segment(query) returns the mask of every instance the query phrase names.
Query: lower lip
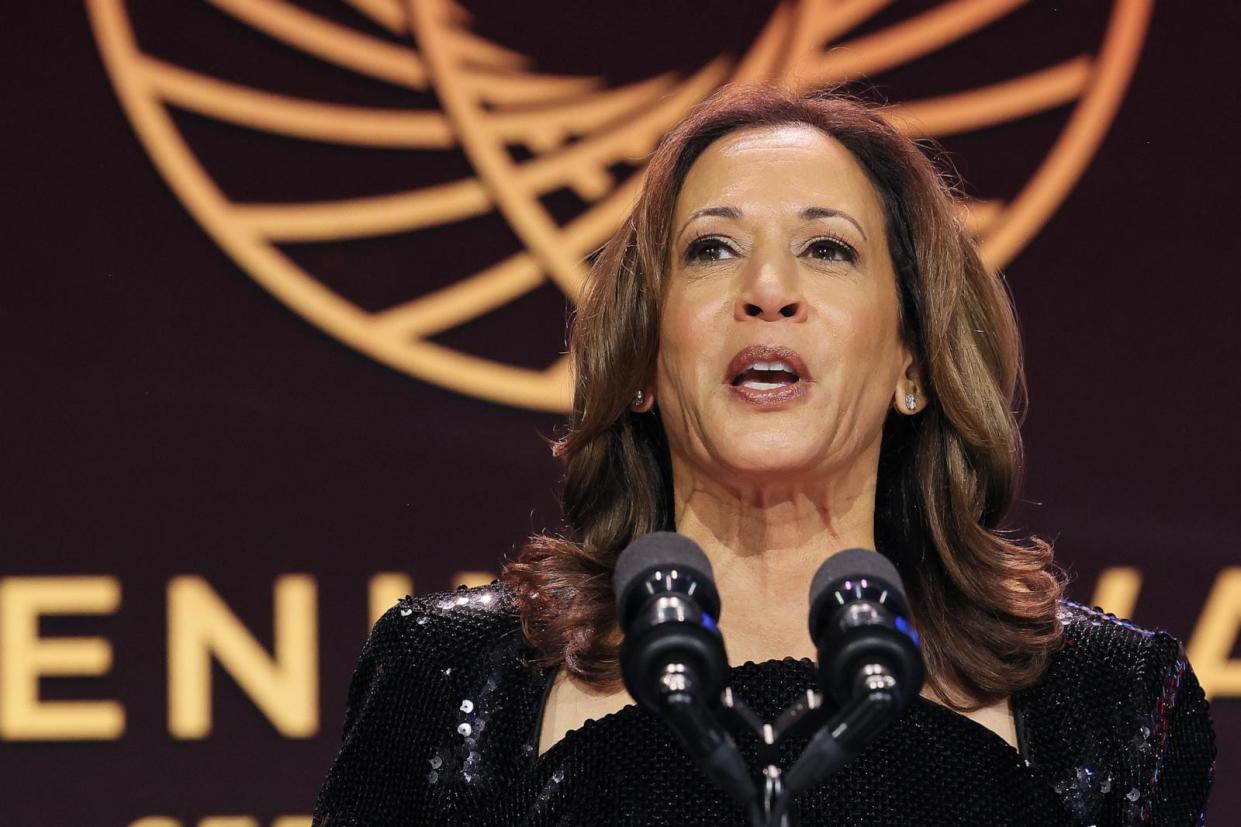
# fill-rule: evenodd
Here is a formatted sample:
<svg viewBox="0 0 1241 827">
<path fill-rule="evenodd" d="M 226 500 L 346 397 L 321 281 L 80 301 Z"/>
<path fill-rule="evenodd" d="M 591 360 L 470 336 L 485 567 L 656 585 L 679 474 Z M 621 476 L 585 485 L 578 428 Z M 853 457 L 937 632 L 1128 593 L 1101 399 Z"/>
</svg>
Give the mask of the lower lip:
<svg viewBox="0 0 1241 827">
<path fill-rule="evenodd" d="M 734 398 L 756 408 L 767 409 L 782 408 L 794 403 L 804 397 L 808 391 L 806 382 L 800 381 L 776 388 L 760 390 L 747 387 L 743 385 L 732 385 L 728 386 Z"/>
</svg>

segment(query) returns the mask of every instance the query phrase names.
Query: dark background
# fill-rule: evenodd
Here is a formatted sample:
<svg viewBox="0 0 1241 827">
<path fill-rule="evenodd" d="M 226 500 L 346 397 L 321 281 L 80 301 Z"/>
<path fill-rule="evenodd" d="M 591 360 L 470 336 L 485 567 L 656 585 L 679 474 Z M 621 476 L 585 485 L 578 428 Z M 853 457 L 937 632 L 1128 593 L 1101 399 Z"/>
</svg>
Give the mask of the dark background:
<svg viewBox="0 0 1241 827">
<path fill-rule="evenodd" d="M 110 574 L 120 578 L 124 597 L 114 616 L 48 620 L 43 634 L 101 634 L 113 644 L 114 667 L 104 678 L 44 681 L 45 698 L 118 698 L 128 714 L 123 739 L 98 743 L 0 742 L 0 824 L 123 824 L 158 812 L 192 823 L 214 813 L 249 813 L 266 825 L 276 815 L 306 813 L 338 743 L 347 680 L 367 626 L 366 583 L 375 571 L 408 571 L 421 591 L 447 588 L 457 569 L 492 569 L 531 532 L 556 525 L 558 468 L 545 445 L 560 418 L 477 401 L 412 379 L 342 345 L 282 306 L 228 259 L 177 201 L 151 163 L 117 103 L 81 5 L 45 2 L 7 9 L 4 33 L 5 290 L 0 301 L 4 399 L 0 406 L 0 575 Z M 1006 270 L 1025 333 L 1031 404 L 1025 427 L 1029 473 L 1013 526 L 1049 537 L 1075 579 L 1070 595 L 1087 601 L 1104 566 L 1137 565 L 1146 577 L 1134 619 L 1187 640 L 1218 570 L 1241 561 L 1233 531 L 1238 489 L 1235 417 L 1241 406 L 1237 350 L 1241 109 L 1237 86 L 1241 6 L 1168 3 L 1158 7 L 1127 95 L 1097 155 L 1057 212 Z M 202 574 L 266 647 L 271 645 L 271 581 L 288 572 L 311 572 L 319 586 L 321 724 L 314 739 L 286 739 L 217 668 L 213 732 L 203 741 L 175 741 L 165 728 L 165 587 L 175 574 Z M 749 40 L 765 16 L 749 5 L 686 4 L 673 24 L 655 26 L 662 3 L 602 11 L 589 4 L 540 5 L 537 21 L 497 2 L 474 5 L 476 31 L 531 55 L 548 71 L 599 72 L 615 83 L 648 75 L 631 58 L 641 44 L 644 67 L 686 69 Z M 342 99 L 393 93 L 325 74 L 321 89 L 300 77 L 319 63 L 262 38 L 207 6 L 172 0 L 132 4 L 142 45 L 268 88 Z M 351 173 L 333 173 L 321 147 L 291 148 L 276 164 L 263 159 L 274 137 L 246 139 L 188 116 L 181 122 L 223 180 L 307 198 L 296 162 L 323 169 L 327 196 L 356 195 L 425 180 L 418 167 L 348 156 Z M 1059 30 L 1016 20 L 992 33 L 1005 43 L 965 40 L 956 52 L 875 80 L 893 99 L 948 90 L 947 79 L 1003 59 L 1003 77 L 1072 54 L 1071 37 L 1095 43 L 1109 3 L 1086 3 Z M 1011 193 L 1023 181 L 1067 114 L 1059 112 L 944 142 L 958 167 L 979 193 Z M 564 299 L 548 288 L 513 317 L 455 333 L 454 346 L 501 353 L 538 311 L 537 344 L 563 342 Z M 1219 697 L 1211 704 L 1220 746 L 1210 819 L 1223 824 L 1241 807 L 1241 698 Z M 468 273 L 477 266 L 451 237 L 416 259 L 418 269 Z M 472 243 L 509 251 L 513 240 L 497 219 Z M 370 32 L 358 14 L 318 1 L 304 4 Z M 1067 4 L 1040 4 L 1039 14 L 1068 15 Z"/>
</svg>

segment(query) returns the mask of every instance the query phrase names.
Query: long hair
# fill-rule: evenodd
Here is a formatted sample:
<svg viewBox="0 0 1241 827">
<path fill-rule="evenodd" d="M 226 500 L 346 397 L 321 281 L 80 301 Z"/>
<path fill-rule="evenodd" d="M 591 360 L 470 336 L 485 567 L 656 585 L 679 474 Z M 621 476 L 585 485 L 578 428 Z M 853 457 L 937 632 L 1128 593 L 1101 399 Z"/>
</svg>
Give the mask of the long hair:
<svg viewBox="0 0 1241 827">
<path fill-rule="evenodd" d="M 906 586 L 933 690 L 958 710 L 978 709 L 1036 681 L 1061 638 L 1056 610 L 1064 585 L 1048 544 L 1038 538 L 1009 539 L 999 529 L 1020 484 L 1021 444 L 1018 415 L 1025 401 L 1019 334 L 1009 295 L 1001 279 L 986 269 L 958 211 L 955 193 L 930 159 L 870 106 L 832 93 L 798 95 L 770 86 L 727 87 L 692 111 L 664 137 L 647 166 L 643 188 L 630 217 L 599 253 L 586 280 L 572 326 L 573 412 L 553 451 L 565 462 L 563 533 L 533 536 L 502 576 L 514 589 L 524 631 L 544 666 L 559 665 L 588 684 L 613 687 L 618 679 L 618 631 L 610 576 L 617 556 L 633 539 L 654 530 L 675 530 L 669 449 L 659 415 L 630 411 L 634 389 L 647 384 L 657 357 L 660 311 L 675 200 L 693 162 L 714 140 L 741 128 L 795 124 L 811 125 L 837 140 L 855 156 L 879 195 L 900 297 L 900 333 L 920 369 L 928 405 L 915 417 L 889 412 L 882 431 L 875 513 L 876 549 L 895 563 Z"/>
</svg>

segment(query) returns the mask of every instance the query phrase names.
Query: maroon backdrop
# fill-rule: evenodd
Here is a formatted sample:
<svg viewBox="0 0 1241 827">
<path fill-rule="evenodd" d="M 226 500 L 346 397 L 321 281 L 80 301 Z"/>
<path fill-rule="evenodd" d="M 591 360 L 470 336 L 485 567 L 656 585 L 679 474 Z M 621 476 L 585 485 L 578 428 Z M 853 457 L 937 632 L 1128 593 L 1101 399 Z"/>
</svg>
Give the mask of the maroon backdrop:
<svg viewBox="0 0 1241 827">
<path fill-rule="evenodd" d="M 307 812 L 338 743 L 348 677 L 367 630 L 367 583 L 376 572 L 407 572 L 421 591 L 447 588 L 458 570 L 492 569 L 532 531 L 556 525 L 558 468 L 544 443 L 560 417 L 482 401 L 409 377 L 342 344 L 275 300 L 218 247 L 169 190 L 120 107 L 83 6 L 44 2 L 9 8 L 4 29 L 5 250 L 0 577 L 20 585 L 26 577 L 107 576 L 121 585 L 116 610 L 44 617 L 37 625 L 42 638 L 99 637 L 111 646 L 112 667 L 96 677 L 45 677 L 37 684 L 43 701 L 112 699 L 124 706 L 124 733 L 105 739 L 26 738 L 0 725 L 0 823 L 128 825 L 158 814 L 190 826 L 212 816 L 245 814 L 263 825 Z M 1218 575 L 1241 560 L 1232 532 L 1238 492 L 1235 416 L 1241 405 L 1237 350 L 1241 107 L 1236 85 L 1241 6 L 1168 3 L 1156 8 L 1137 68 L 1103 144 L 1059 209 L 1006 268 L 1026 338 L 1030 391 L 1027 484 L 1013 526 L 1047 536 L 1074 577 L 1071 596 L 1087 602 L 1104 568 L 1133 565 L 1144 577 L 1134 619 L 1189 640 Z M 168 587 L 174 576 L 200 575 L 265 648 L 273 647 L 273 581 L 292 572 L 313 576 L 318 596 L 318 723 L 310 737 L 282 735 L 224 668 L 213 666 L 213 726 L 205 738 L 175 738 L 168 724 Z M 765 4 L 688 4 L 671 13 L 661 4 L 540 4 L 539 14 L 495 3 L 470 3 L 476 32 L 528 55 L 545 71 L 602 74 L 611 85 L 669 70 L 687 71 L 752 39 L 770 10 Z M 454 173 L 435 164 L 255 133 L 181 113 L 177 120 L 233 197 L 337 197 L 378 192 Z M 155 0 L 128 4 L 142 46 L 203 70 L 293 93 L 348 100 L 361 86 L 202 3 Z M 917 61 L 873 79 L 893 99 L 937 93 L 999 59 L 1022 72 L 1097 39 L 1111 4 L 1083 3 L 1070 21 L 1066 4 L 1035 3 L 1030 17 L 999 22 L 931 63 Z M 329 276 L 363 262 L 378 274 L 358 301 L 386 302 L 465 274 L 513 248 L 512 233 L 494 216 L 422 239 L 292 251 Z M 442 344 L 537 367 L 563 344 L 564 297 L 547 286 L 504 311 L 441 336 Z M 943 141 L 971 186 L 984 193 L 1015 191 L 1065 120 L 1055 111 Z M 1223 692 L 1211 704 L 1221 751 L 1209 817 L 1224 824 L 1241 806 L 1241 698 Z M 302 6 L 377 37 L 391 36 L 347 6 L 321 1 Z M 379 105 L 396 105 L 395 92 L 365 89 Z"/>
</svg>

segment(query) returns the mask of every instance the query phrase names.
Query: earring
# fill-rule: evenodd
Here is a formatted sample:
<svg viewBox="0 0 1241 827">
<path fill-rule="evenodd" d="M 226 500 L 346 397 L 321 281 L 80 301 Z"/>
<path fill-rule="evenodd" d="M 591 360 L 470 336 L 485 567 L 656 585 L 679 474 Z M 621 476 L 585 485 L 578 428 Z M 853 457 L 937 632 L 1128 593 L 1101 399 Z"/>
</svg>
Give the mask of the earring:
<svg viewBox="0 0 1241 827">
<path fill-rule="evenodd" d="M 635 408 L 641 407 L 644 401 L 644 390 L 638 389 L 635 393 L 632 403 L 630 404 Z"/>
<path fill-rule="evenodd" d="M 907 409 L 912 412 L 916 410 L 918 406 L 917 398 L 915 394 L 912 390 L 905 395 L 905 404 Z"/>
</svg>

